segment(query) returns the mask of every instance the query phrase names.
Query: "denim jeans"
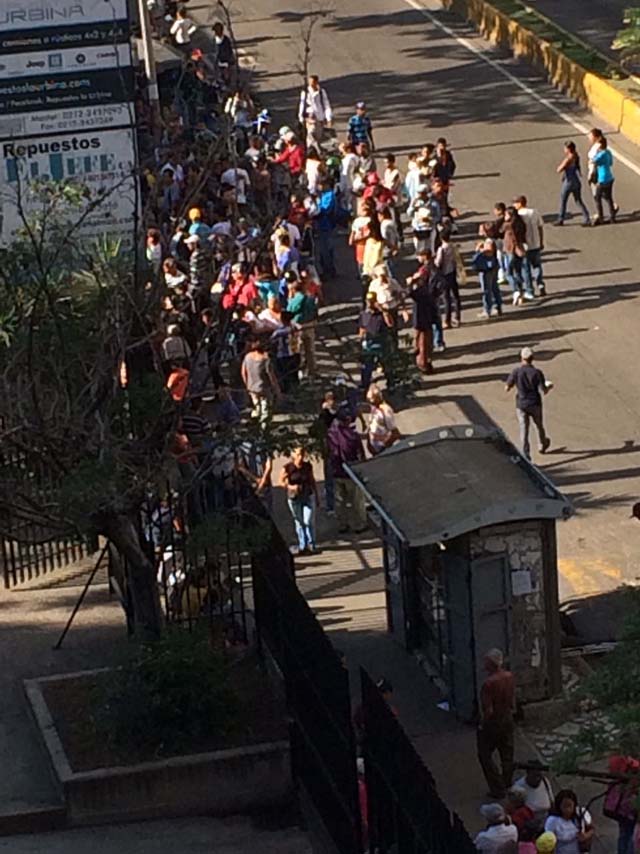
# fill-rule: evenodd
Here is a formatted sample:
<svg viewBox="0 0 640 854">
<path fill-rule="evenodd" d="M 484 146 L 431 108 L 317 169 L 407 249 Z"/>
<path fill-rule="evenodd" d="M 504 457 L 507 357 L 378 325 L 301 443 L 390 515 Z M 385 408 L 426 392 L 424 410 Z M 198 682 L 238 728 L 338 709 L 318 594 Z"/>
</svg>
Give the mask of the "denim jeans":
<svg viewBox="0 0 640 854">
<path fill-rule="evenodd" d="M 315 532 L 314 528 L 315 514 L 315 503 L 312 495 L 307 498 L 288 498 L 288 505 L 294 521 L 299 550 L 311 548 L 315 548 Z"/>
<path fill-rule="evenodd" d="M 543 423 L 543 414 L 542 405 L 528 407 L 525 411 L 518 408 L 516 410 L 520 428 L 520 436 L 523 453 L 530 460 L 530 443 L 529 439 L 530 425 L 531 420 L 535 423 L 539 437 L 539 443 L 541 448 L 545 445 L 547 438 Z"/>
<path fill-rule="evenodd" d="M 542 249 L 528 249 L 526 256 L 527 275 L 532 291 L 533 289 L 534 277 L 538 287 L 543 289 L 544 285 L 542 262 Z"/>
<path fill-rule="evenodd" d="M 634 840 L 635 822 L 631 820 L 627 821 L 618 821 L 619 833 L 617 847 L 617 854 L 633 854 L 634 850 Z"/>
<path fill-rule="evenodd" d="M 325 507 L 327 512 L 331 512 L 335 510 L 335 482 L 332 467 L 328 458 L 324 458 L 323 463 L 324 489 L 325 495 Z"/>
<path fill-rule="evenodd" d="M 614 221 L 616 216 L 616 211 L 612 193 L 613 189 L 613 181 L 605 183 L 597 183 L 594 194 L 598 218 L 603 220 L 603 199 L 606 200 L 610 211 L 611 220 Z"/>
<path fill-rule="evenodd" d="M 445 318 L 448 324 L 451 325 L 452 313 L 456 320 L 460 321 L 461 317 L 461 304 L 457 279 L 457 274 L 455 270 L 451 273 L 445 274 L 444 279 L 444 291 L 445 313 Z"/>
<path fill-rule="evenodd" d="M 444 335 L 441 316 L 439 310 L 438 310 L 432 325 L 433 335 L 433 347 L 445 347 Z"/>
<path fill-rule="evenodd" d="M 518 293 L 524 291 L 531 294 L 533 292 L 529 272 L 529 268 L 526 257 L 521 257 L 513 253 L 508 253 L 504 252 L 503 256 L 505 267 L 505 274 L 508 282 L 513 292 Z"/>
<path fill-rule="evenodd" d="M 502 308 L 502 298 L 498 281 L 498 269 L 479 273 L 479 277 L 482 294 L 482 302 L 484 310 L 489 316 L 494 305 L 500 312 Z"/>
<path fill-rule="evenodd" d="M 319 258 L 318 259 L 322 275 L 328 277 L 335 277 L 337 273 L 336 271 L 333 232 L 318 230 L 316 234 L 316 238 Z"/>
<path fill-rule="evenodd" d="M 582 198 L 581 191 L 581 185 L 579 181 L 573 182 L 563 180 L 561 187 L 561 197 L 559 217 L 559 221 L 563 222 L 566 216 L 568 200 L 572 196 L 583 214 L 584 222 L 588 224 L 590 221 L 590 214 Z"/>
</svg>

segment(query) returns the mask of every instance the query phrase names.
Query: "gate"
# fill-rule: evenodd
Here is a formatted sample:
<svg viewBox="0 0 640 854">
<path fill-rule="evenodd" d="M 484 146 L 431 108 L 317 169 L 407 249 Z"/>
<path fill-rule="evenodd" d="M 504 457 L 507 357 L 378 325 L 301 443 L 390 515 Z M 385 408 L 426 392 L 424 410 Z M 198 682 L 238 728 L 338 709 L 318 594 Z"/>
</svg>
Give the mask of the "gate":
<svg viewBox="0 0 640 854">
<path fill-rule="evenodd" d="M 437 793 L 434 779 L 366 670 L 361 669 L 362 711 L 365 734 L 364 744 L 365 778 L 368 809 L 366 850 L 384 854 L 476 854 L 475 846 L 458 815 L 450 812 Z"/>
<path fill-rule="evenodd" d="M 291 717 L 291 738 L 293 773 L 304 800 L 310 801 L 340 854 L 361 854 L 361 825 L 358 796 L 355 743 L 352 725 L 348 674 L 322 628 L 295 583 L 290 553 L 276 526 L 272 525 L 269 547 L 253 558 L 253 583 L 256 621 L 259 634 L 273 656 L 284 679 L 289 713 Z"/>
</svg>

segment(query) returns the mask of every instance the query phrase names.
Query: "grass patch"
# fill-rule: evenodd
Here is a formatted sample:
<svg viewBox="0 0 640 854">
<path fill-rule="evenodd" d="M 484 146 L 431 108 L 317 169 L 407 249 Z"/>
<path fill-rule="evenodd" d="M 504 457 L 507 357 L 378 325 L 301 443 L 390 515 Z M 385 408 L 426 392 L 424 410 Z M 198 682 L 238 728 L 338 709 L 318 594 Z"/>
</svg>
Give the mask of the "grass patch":
<svg viewBox="0 0 640 854">
<path fill-rule="evenodd" d="M 517 0 L 490 0 L 491 5 L 508 16 L 540 38 L 546 41 L 563 53 L 571 60 L 585 69 L 602 77 L 610 79 L 623 79 L 625 75 L 605 57 L 595 50 L 591 50 L 580 41 L 574 39 L 565 30 L 556 27 L 544 17 L 538 16 L 534 10 Z"/>
</svg>

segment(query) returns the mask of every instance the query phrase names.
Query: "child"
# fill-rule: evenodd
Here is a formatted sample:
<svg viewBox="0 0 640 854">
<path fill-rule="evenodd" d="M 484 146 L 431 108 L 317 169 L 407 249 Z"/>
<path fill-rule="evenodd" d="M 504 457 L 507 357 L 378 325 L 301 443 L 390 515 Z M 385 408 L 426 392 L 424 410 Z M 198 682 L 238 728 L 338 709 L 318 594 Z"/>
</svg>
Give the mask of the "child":
<svg viewBox="0 0 640 854">
<path fill-rule="evenodd" d="M 519 832 L 518 854 L 537 854 L 536 840 L 540 835 L 542 825 L 538 820 L 534 819 L 526 822 Z"/>
<path fill-rule="evenodd" d="M 482 294 L 483 311 L 477 316 L 482 319 L 488 319 L 493 315 L 502 316 L 502 299 L 498 282 L 498 263 L 495 241 L 488 238 L 478 244 L 472 262 L 474 269 L 478 272 Z"/>
</svg>

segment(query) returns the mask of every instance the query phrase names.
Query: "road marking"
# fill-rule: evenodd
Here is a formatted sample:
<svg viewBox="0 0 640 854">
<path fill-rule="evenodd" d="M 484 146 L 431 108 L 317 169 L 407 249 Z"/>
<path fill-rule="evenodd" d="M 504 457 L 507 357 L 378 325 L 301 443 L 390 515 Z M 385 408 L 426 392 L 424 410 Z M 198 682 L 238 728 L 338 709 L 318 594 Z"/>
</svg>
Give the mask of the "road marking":
<svg viewBox="0 0 640 854">
<path fill-rule="evenodd" d="M 618 588 L 625 583 L 625 575 L 622 568 L 612 565 L 607 559 L 582 557 L 576 558 L 558 557 L 558 573 L 560 577 L 560 586 L 565 589 L 560 599 L 565 600 L 577 596 L 583 596 Z M 566 592 L 568 586 L 570 591 Z"/>
<path fill-rule="evenodd" d="M 577 121 L 569 114 L 565 112 L 548 99 L 541 95 L 506 69 L 501 63 L 488 56 L 485 49 L 478 47 L 468 40 L 457 35 L 452 29 L 442 22 L 433 14 L 416 0 L 404 0 L 404 2 L 419 12 L 435 26 L 456 42 L 488 64 L 511 82 L 517 85 L 520 89 L 550 110 L 584 136 L 588 134 L 590 128 Z M 612 146 L 608 146 L 618 161 L 640 177 L 640 167 Z"/>
</svg>

